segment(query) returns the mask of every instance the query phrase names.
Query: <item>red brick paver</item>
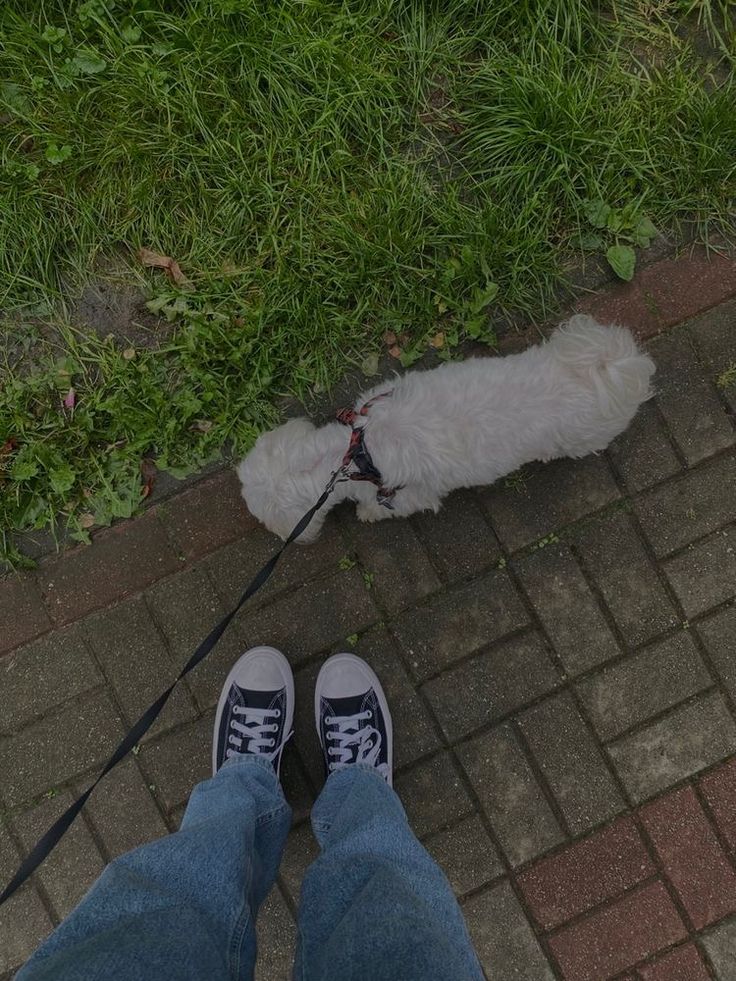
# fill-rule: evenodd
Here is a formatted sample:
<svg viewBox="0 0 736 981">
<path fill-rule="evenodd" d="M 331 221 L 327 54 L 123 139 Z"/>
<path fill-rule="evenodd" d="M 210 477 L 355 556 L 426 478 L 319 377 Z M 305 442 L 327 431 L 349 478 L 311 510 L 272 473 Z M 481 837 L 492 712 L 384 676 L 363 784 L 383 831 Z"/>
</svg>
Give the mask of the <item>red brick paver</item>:
<svg viewBox="0 0 736 981">
<path fill-rule="evenodd" d="M 535 916 L 544 929 L 550 929 L 597 905 L 603 901 L 618 895 L 656 871 L 634 822 L 627 818 L 617 821 L 614 825 L 550 858 L 542 860 L 519 877 L 519 884 Z"/>
<path fill-rule="evenodd" d="M 736 260 L 714 252 L 708 253 L 704 247 L 696 246 L 687 256 L 666 259 L 643 268 L 630 283 L 623 283 L 602 294 L 584 298 L 577 305 L 577 311 L 591 314 L 604 323 L 620 323 L 634 329 L 640 337 L 645 338 L 691 318 L 736 295 Z"/>
<path fill-rule="evenodd" d="M 240 493 L 240 483 L 234 471 L 228 470 L 201 482 L 158 508 L 164 521 L 170 529 L 183 555 L 189 560 L 194 560 L 239 538 L 257 524 L 246 508 Z"/>
<path fill-rule="evenodd" d="M 614 904 L 563 930 L 550 939 L 550 946 L 559 963 L 567 981 L 600 981 L 616 974 L 686 936 L 686 929 L 664 885 L 660 882 L 655 882 L 626 895 Z"/>
<path fill-rule="evenodd" d="M 720 845 L 692 788 L 685 787 L 644 808 L 641 815 L 643 823 L 664 866 L 665 871 L 676 890 L 696 928 L 700 929 L 736 909 L 736 875 Z"/>
<path fill-rule="evenodd" d="M 695 945 L 691 943 L 674 949 L 650 964 L 640 968 L 638 973 L 643 981 L 709 981 L 709 975 L 704 963 Z"/>
<path fill-rule="evenodd" d="M 178 569 L 180 564 L 169 543 L 166 532 L 155 511 L 151 511 L 136 520 L 117 525 L 96 536 L 92 547 L 81 547 L 61 555 L 39 569 L 39 580 L 47 608 L 57 624 L 70 622 L 139 590 Z"/>
<path fill-rule="evenodd" d="M 731 850 L 736 850 L 736 758 L 701 778 L 700 787 L 704 797 L 712 811 L 719 829 Z"/>
</svg>

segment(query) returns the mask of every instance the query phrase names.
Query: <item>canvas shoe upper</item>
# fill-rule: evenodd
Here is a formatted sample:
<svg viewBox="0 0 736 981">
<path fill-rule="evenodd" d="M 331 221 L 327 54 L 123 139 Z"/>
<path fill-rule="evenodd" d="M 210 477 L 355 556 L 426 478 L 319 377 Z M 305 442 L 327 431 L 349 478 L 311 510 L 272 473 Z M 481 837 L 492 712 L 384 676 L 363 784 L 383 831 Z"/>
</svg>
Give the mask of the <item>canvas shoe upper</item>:
<svg viewBox="0 0 736 981">
<path fill-rule="evenodd" d="M 234 755 L 247 754 L 262 756 L 270 761 L 278 775 L 283 749 L 292 732 L 294 709 L 294 684 L 291 668 L 283 654 L 271 647 L 256 647 L 241 656 L 228 674 L 219 701 L 215 718 L 212 759 L 213 774 L 217 772 L 226 760 Z"/>
<path fill-rule="evenodd" d="M 337 770 L 356 763 L 372 766 L 391 786 L 393 749 L 391 718 L 384 692 L 378 678 L 366 662 L 352 654 L 342 653 L 329 658 L 320 671 L 315 686 L 315 715 L 318 734 L 323 752 L 327 775 Z"/>
</svg>

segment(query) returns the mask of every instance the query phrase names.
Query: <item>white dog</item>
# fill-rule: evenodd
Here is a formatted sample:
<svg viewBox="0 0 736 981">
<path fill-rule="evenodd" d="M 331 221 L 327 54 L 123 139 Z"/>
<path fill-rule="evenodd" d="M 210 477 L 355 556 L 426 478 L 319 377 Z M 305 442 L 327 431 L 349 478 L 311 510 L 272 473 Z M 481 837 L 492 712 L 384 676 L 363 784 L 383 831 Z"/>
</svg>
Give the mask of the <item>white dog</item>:
<svg viewBox="0 0 736 981">
<path fill-rule="evenodd" d="M 360 465 L 366 475 L 337 484 L 326 506 L 318 512 L 299 542 L 316 540 L 329 508 L 346 498 L 357 502 L 357 517 L 364 522 L 406 516 L 421 510 L 438 510 L 444 495 L 456 488 L 490 484 L 531 461 L 580 456 L 602 450 L 629 425 L 640 404 L 650 396 L 650 379 L 655 369 L 652 360 L 640 351 L 630 332 L 622 327 L 600 325 L 590 316 L 577 315 L 555 330 L 548 342 L 511 356 L 478 358 L 388 380 L 359 398 L 356 409 L 319 429 L 306 419 L 295 419 L 260 437 L 237 469 L 248 509 L 271 530 L 284 539 L 321 494 L 331 475 L 344 463 L 350 446 L 352 472 Z"/>
</svg>

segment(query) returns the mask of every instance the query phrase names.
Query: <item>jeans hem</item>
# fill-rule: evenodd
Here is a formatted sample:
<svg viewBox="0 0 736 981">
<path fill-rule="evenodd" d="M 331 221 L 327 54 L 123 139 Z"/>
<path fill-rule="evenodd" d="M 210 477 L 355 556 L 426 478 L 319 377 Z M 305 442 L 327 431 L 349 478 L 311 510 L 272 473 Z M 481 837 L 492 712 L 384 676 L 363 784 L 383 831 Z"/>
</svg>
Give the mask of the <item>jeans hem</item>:
<svg viewBox="0 0 736 981">
<path fill-rule="evenodd" d="M 240 754 L 229 758 L 223 765 L 220 770 L 244 767 L 252 767 L 259 768 L 268 773 L 272 779 L 273 789 L 280 798 L 280 803 L 265 813 L 258 816 L 255 821 L 256 827 L 269 823 L 282 814 L 290 811 L 290 806 L 286 800 L 280 780 L 269 760 L 254 754 Z"/>
<path fill-rule="evenodd" d="M 324 793 L 330 782 L 334 783 L 336 779 L 341 779 L 341 774 L 358 771 L 370 774 L 372 778 L 378 780 L 382 785 L 391 789 L 384 777 L 378 772 L 374 766 L 364 763 L 356 763 L 343 766 L 335 770 L 329 775 L 322 792 Z M 325 834 L 330 831 L 333 823 L 331 819 L 316 819 L 313 814 L 312 819 L 313 831 Z"/>
</svg>

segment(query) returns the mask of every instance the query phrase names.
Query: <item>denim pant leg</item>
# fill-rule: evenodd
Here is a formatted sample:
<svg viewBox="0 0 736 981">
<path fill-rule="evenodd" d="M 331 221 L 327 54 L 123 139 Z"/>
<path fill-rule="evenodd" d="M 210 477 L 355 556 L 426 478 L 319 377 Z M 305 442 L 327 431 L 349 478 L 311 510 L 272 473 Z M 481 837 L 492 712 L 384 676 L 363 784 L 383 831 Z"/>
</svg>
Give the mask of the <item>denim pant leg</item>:
<svg viewBox="0 0 736 981">
<path fill-rule="evenodd" d="M 413 835 L 398 797 L 376 772 L 357 765 L 332 773 L 312 811 L 312 826 L 322 850 L 303 881 L 299 917 L 299 943 L 294 973 L 295 981 L 449 981 L 482 981 L 483 976 L 460 910 L 444 874 Z"/>
<path fill-rule="evenodd" d="M 214 777 L 198 785 L 192 793 L 179 831 L 117 858 L 107 868 L 79 905 L 28 961 L 17 976 L 20 981 L 158 981 L 162 979 L 202 981 L 245 981 L 253 976 L 256 951 L 255 922 L 257 911 L 274 881 L 292 816 L 270 763 L 252 756 L 231 758 Z"/>
</svg>

